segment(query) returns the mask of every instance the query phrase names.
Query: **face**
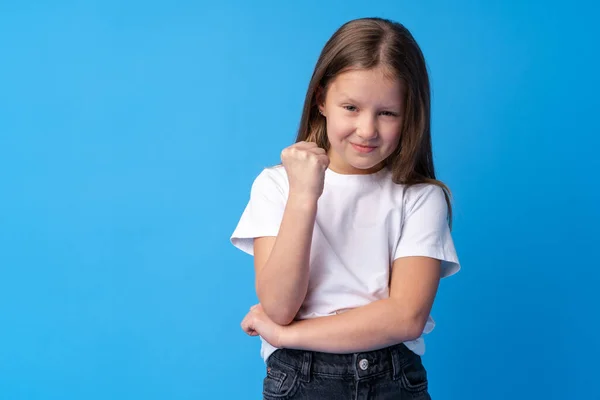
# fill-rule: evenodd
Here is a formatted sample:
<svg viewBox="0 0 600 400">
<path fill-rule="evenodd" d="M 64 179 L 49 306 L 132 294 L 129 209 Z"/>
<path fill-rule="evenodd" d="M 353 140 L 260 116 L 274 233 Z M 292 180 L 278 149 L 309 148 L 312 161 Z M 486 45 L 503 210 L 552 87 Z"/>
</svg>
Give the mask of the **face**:
<svg viewBox="0 0 600 400">
<path fill-rule="evenodd" d="M 338 75 L 329 86 L 324 101 L 319 107 L 326 118 L 328 139 L 330 144 L 329 154 L 330 160 L 330 168 L 335 172 L 347 174 L 366 174 L 375 172 L 383 167 L 383 162 L 398 146 L 403 120 L 405 87 L 401 81 L 391 78 L 379 68 L 369 70 L 351 70 Z"/>
</svg>

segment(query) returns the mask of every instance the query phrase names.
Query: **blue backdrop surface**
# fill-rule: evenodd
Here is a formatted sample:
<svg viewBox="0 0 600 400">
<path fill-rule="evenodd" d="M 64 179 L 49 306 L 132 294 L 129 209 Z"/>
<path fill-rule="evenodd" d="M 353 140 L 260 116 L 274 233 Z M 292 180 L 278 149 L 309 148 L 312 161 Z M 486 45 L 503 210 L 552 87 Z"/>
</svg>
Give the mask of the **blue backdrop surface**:
<svg viewBox="0 0 600 400">
<path fill-rule="evenodd" d="M 454 236 L 463 268 L 458 275 L 443 281 L 433 312 L 438 327 L 427 339 L 428 351 L 424 358 L 434 399 L 600 399 L 596 379 L 600 349 L 597 338 L 600 222 L 598 98 L 599 78 L 597 7 L 590 1 L 453 1 L 334 1 L 272 2 L 114 1 L 7 1 L 0 3 L 0 399 L 259 399 L 264 371 L 257 338 L 246 337 L 238 326 L 248 307 L 254 303 L 252 259 L 230 246 L 229 237 L 247 201 L 251 182 L 263 167 L 278 162 L 279 151 L 293 142 L 308 81 L 322 45 L 341 24 L 356 17 L 381 16 L 402 22 L 413 32 L 428 60 L 433 89 L 433 139 L 438 176 L 453 189 L 455 205 Z"/>
</svg>

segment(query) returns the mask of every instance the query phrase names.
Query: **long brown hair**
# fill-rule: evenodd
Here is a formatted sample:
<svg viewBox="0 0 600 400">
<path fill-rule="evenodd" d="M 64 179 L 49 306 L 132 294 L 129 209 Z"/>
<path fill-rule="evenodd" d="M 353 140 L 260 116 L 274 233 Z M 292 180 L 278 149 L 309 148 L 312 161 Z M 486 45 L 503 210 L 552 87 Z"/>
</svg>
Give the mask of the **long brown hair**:
<svg viewBox="0 0 600 400">
<path fill-rule="evenodd" d="M 384 67 L 386 72 L 405 83 L 406 91 L 404 121 L 398 147 L 384 162 L 392 171 L 392 178 L 395 183 L 409 185 L 421 183 L 432 183 L 442 188 L 448 205 L 448 222 L 452 225 L 451 193 L 447 186 L 436 178 L 433 161 L 430 126 L 430 86 L 426 63 L 421 50 L 409 30 L 400 23 L 380 18 L 362 18 L 347 22 L 338 29 L 326 43 L 317 62 L 308 88 L 296 141 L 312 141 L 328 151 L 329 145 L 326 129 L 326 120 L 319 112 L 318 106 L 334 78 L 343 72 L 353 69 L 371 69 L 379 66 Z"/>
</svg>

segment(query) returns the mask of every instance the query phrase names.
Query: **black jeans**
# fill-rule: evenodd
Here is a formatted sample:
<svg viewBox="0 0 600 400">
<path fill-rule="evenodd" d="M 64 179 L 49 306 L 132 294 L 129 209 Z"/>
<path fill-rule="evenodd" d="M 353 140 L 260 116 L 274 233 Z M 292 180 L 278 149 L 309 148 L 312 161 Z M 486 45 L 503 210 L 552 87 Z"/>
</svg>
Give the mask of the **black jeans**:
<svg viewBox="0 0 600 400">
<path fill-rule="evenodd" d="M 263 395 L 265 400 L 285 399 L 294 400 L 386 400 L 390 399 L 399 400 L 408 399 L 429 400 L 427 374 L 419 356 L 411 351 L 402 343 L 384 349 L 361 353 L 347 354 L 335 354 L 285 349 L 276 350 L 267 360 L 267 372 L 263 385 Z"/>
</svg>

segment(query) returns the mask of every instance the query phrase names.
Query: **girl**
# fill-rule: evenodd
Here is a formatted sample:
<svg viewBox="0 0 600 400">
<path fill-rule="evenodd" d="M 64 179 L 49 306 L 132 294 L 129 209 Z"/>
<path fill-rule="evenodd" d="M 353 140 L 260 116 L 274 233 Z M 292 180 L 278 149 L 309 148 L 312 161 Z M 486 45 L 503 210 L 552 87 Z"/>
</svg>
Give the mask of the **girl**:
<svg viewBox="0 0 600 400">
<path fill-rule="evenodd" d="M 430 90 L 426 66 L 421 50 L 407 29 L 399 23 L 376 18 L 354 20 L 343 25 L 326 44 L 317 63 L 307 93 L 296 143 L 281 152 L 282 164 L 262 171 L 253 183 L 249 201 L 231 238 L 233 245 L 254 256 L 258 301 L 241 323 L 245 333 L 262 337 L 261 354 L 267 366 L 263 390 L 264 399 L 429 399 L 427 374 L 420 360 L 425 348 L 422 336 L 432 331 L 434 323 L 429 315 L 440 279 L 458 272 L 459 264 L 450 232 L 451 214 L 447 187 L 435 179 L 430 132 Z"/>
</svg>

